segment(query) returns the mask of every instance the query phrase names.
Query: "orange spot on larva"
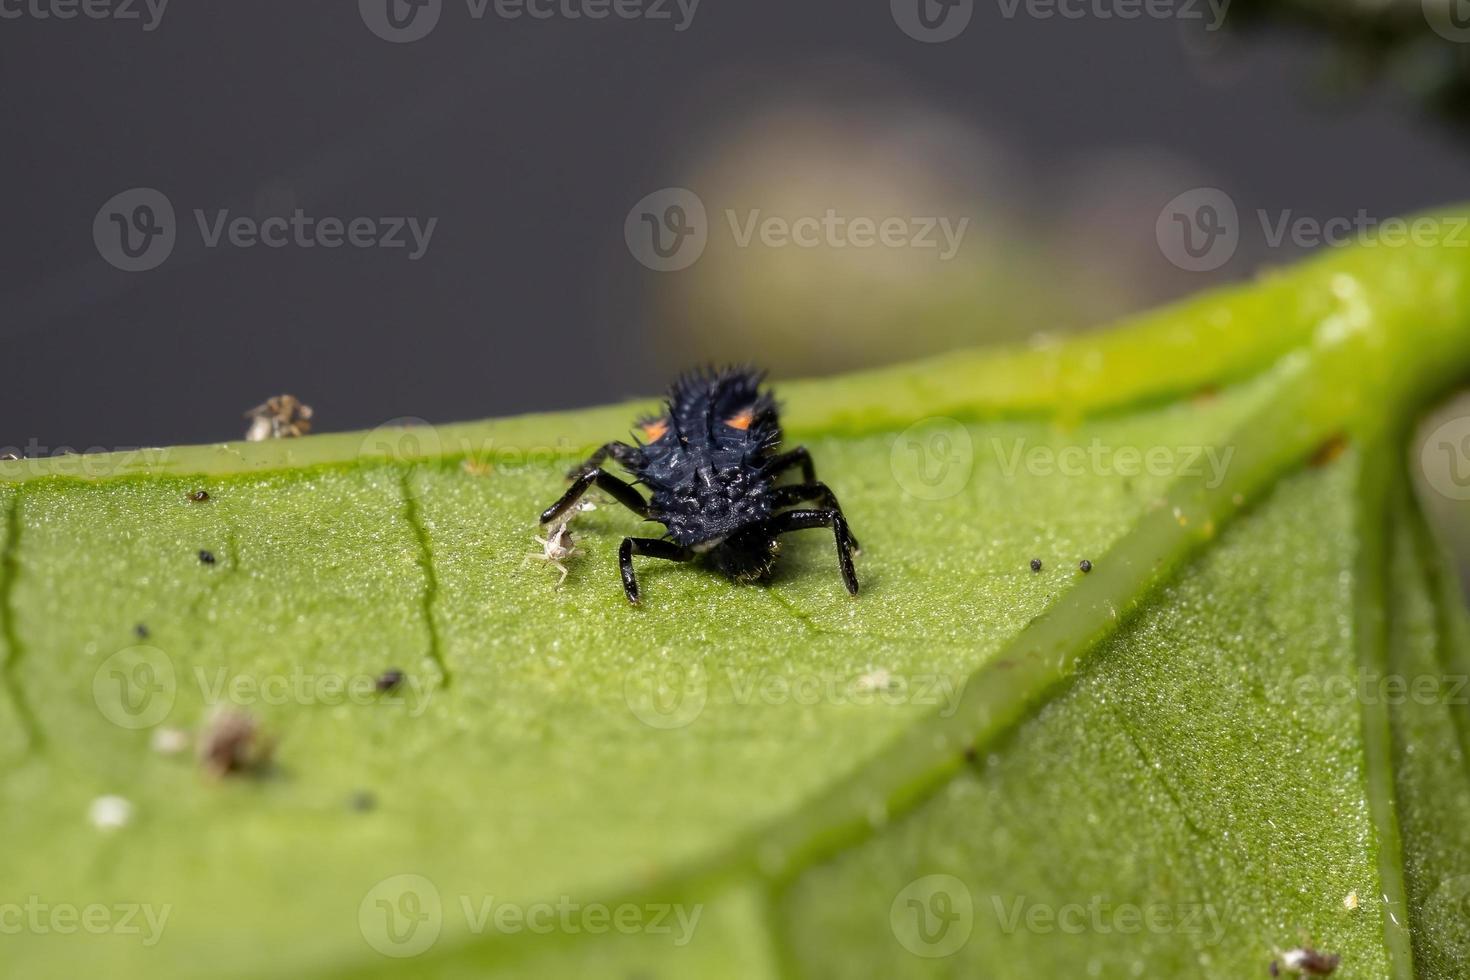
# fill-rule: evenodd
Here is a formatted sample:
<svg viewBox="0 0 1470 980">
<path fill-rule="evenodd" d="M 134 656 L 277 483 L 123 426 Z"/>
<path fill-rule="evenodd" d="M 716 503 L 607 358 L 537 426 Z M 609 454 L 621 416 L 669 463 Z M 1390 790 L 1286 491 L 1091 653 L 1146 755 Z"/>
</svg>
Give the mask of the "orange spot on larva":
<svg viewBox="0 0 1470 980">
<path fill-rule="evenodd" d="M 668 424 L 666 420 L 662 419 L 658 419 L 644 424 L 641 427 L 644 436 L 650 441 L 656 441 L 663 437 L 667 432 Z"/>
<path fill-rule="evenodd" d="M 747 430 L 753 421 L 753 413 L 751 409 L 746 409 L 725 420 L 725 424 L 730 427 L 740 430 Z"/>
</svg>

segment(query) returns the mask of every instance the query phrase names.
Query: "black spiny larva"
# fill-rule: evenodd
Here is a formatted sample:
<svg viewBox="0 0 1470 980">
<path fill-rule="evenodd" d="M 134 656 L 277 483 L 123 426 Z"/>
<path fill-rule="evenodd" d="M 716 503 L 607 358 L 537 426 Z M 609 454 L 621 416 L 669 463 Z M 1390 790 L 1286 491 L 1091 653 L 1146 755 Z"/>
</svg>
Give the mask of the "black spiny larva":
<svg viewBox="0 0 1470 980">
<path fill-rule="evenodd" d="M 593 485 L 643 518 L 666 526 L 662 538 L 625 537 L 618 552 L 621 576 L 627 600 L 636 604 L 641 598 L 631 559 L 636 555 L 685 562 L 701 557 L 738 583 L 766 579 L 774 565 L 783 533 L 810 528 L 831 528 L 835 537 L 839 569 L 849 594 L 859 591 L 851 555 L 859 549 L 833 492 L 816 478 L 811 456 L 803 446 L 779 452 L 782 437 L 776 404 L 770 392 L 761 388 L 762 374 L 750 368 L 706 368 L 681 375 L 670 388 L 662 414 L 638 421 L 643 440 L 607 443 L 571 473 L 572 485 L 558 501 L 541 514 L 541 523 L 549 524 L 568 512 Z M 633 486 L 600 467 L 610 457 L 650 490 L 648 500 Z M 802 482 L 777 485 L 777 479 L 787 470 L 800 467 Z"/>
</svg>

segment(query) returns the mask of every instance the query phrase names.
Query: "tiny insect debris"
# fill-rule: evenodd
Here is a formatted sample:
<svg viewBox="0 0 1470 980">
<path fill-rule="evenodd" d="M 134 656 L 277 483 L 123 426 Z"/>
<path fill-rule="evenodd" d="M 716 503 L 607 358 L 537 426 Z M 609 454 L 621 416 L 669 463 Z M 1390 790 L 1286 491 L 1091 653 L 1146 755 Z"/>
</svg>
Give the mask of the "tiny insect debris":
<svg viewBox="0 0 1470 980">
<path fill-rule="evenodd" d="M 268 766 L 274 749 L 273 740 L 260 735 L 255 717 L 242 711 L 231 709 L 222 709 L 211 715 L 199 737 L 196 755 L 202 769 L 211 776 L 218 777 L 234 774 L 258 774 Z"/>
<path fill-rule="evenodd" d="M 1037 558 L 1033 558 L 1030 560 L 1029 567 L 1033 573 L 1038 573 L 1042 570 L 1043 566 L 1041 559 Z"/>
<path fill-rule="evenodd" d="M 104 795 L 93 800 L 89 806 L 88 813 L 89 822 L 99 830 L 110 831 L 122 828 L 130 823 L 133 815 L 133 804 L 125 798 L 117 795 Z"/>
<path fill-rule="evenodd" d="M 377 808 L 377 799 L 375 794 L 367 790 L 357 790 L 350 795 L 347 802 L 349 808 L 356 812 L 369 812 Z"/>
<path fill-rule="evenodd" d="M 210 497 L 209 493 L 205 489 L 200 489 L 192 492 L 188 495 L 188 499 L 195 503 L 201 503 L 209 501 Z"/>
<path fill-rule="evenodd" d="M 1270 965 L 1270 972 L 1273 977 L 1278 976 L 1284 970 L 1304 976 L 1328 976 L 1335 971 L 1340 962 L 1340 955 L 1321 952 L 1310 947 L 1303 946 L 1280 953 L 1279 960 L 1273 960 Z"/>
<path fill-rule="evenodd" d="M 1343 902 L 1344 907 L 1349 911 L 1355 911 L 1360 907 L 1360 903 L 1357 891 L 1353 891 L 1344 897 Z"/>
<path fill-rule="evenodd" d="M 541 559 L 559 571 L 558 588 L 564 583 L 570 570 L 563 564 L 563 560 L 579 553 L 574 545 L 568 525 L 569 520 L 563 520 L 549 527 L 546 538 L 533 534 L 532 539 L 542 546 L 542 551 L 528 553 L 523 562 L 535 558 Z"/>
<path fill-rule="evenodd" d="M 216 557 L 211 551 L 202 549 L 198 553 L 198 557 L 201 563 L 208 565 L 213 565 L 216 561 Z"/>
<path fill-rule="evenodd" d="M 845 589 L 855 596 L 859 587 L 852 560 L 860 547 L 831 488 L 817 480 L 811 454 L 802 446 L 779 452 L 783 438 L 775 398 L 762 387 L 763 373 L 747 367 L 704 368 L 681 375 L 670 388 L 661 413 L 637 420 L 634 443 L 608 442 L 567 475 L 573 482 L 563 495 L 541 513 L 540 523 L 555 526 L 594 486 L 643 519 L 665 525 L 663 537 L 624 537 L 618 552 L 619 573 L 626 599 L 636 605 L 641 599 L 632 558 L 640 556 L 676 562 L 707 561 L 734 582 L 765 581 L 774 568 L 784 534 L 805 529 L 828 528 L 835 538 L 838 566 Z M 601 467 L 610 458 L 649 489 L 649 496 Z M 778 484 L 779 477 L 798 468 L 801 482 Z"/>
<path fill-rule="evenodd" d="M 271 398 L 245 413 L 245 418 L 252 420 L 245 438 L 252 442 L 276 439 L 302 437 L 310 432 L 313 409 L 290 394 L 282 394 Z"/>
<path fill-rule="evenodd" d="M 140 639 L 148 639 L 150 636 L 150 631 L 146 624 L 139 623 L 134 626 L 134 634 Z"/>
<path fill-rule="evenodd" d="M 375 681 L 375 689 L 381 693 L 389 692 L 397 688 L 403 681 L 404 675 L 400 669 L 392 668 L 382 672 Z"/>
<path fill-rule="evenodd" d="M 561 573 L 556 586 L 561 587 L 570 571 L 562 562 L 565 559 L 581 553 L 575 546 L 570 532 L 569 525 L 576 515 L 597 509 L 594 501 L 583 499 L 571 508 L 569 512 L 549 528 L 546 539 L 534 534 L 531 538 L 542 547 L 540 551 L 528 553 L 523 559 L 522 565 L 534 558 L 549 564 Z"/>
<path fill-rule="evenodd" d="M 1078 566 L 1081 572 L 1085 574 L 1090 572 L 1094 566 L 1090 560 L 1084 559 L 1080 561 Z"/>
</svg>

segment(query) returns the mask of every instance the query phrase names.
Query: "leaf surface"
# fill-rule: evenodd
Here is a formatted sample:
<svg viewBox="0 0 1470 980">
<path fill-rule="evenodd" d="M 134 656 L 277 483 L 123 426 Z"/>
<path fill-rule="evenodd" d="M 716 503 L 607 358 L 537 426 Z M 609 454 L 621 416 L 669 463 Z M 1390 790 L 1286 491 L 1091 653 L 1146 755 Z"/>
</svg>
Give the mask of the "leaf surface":
<svg viewBox="0 0 1470 980">
<path fill-rule="evenodd" d="M 63 931 L 46 910 L 2 941 L 5 960 L 25 975 L 222 975 L 563 975 L 1050 974 L 1243 976 L 1306 934 L 1343 957 L 1342 976 L 1460 976 L 1463 928 L 1466 709 L 1447 698 L 1405 705 L 1333 690 L 1375 671 L 1452 680 L 1465 661 L 1465 621 L 1396 475 L 1407 421 L 1470 364 L 1470 260 L 1450 248 L 1360 248 L 1049 349 L 953 356 L 867 375 L 781 386 L 790 436 L 806 443 L 864 543 L 857 600 L 841 590 L 830 538 L 815 530 L 790 539 L 772 585 L 740 588 L 698 568 L 640 562 L 645 606 L 629 608 L 616 581 L 615 547 L 639 522 L 608 504 L 580 517 L 569 579 L 531 560 L 535 514 L 559 492 L 567 464 L 626 429 L 637 406 L 479 423 L 0 465 L 0 634 L 5 659 L 0 741 L 1 880 L 16 906 L 151 910 L 163 924 Z M 221 704 L 247 709 L 278 744 L 267 776 L 208 779 L 191 760 L 152 747 L 160 727 L 197 731 Z M 107 793 L 132 802 L 129 825 L 107 832 L 88 823 L 89 805 Z M 970 910 L 964 942 L 937 957 L 934 938 L 960 905 Z M 395 693 L 372 687 L 390 667 L 406 674 Z"/>
</svg>

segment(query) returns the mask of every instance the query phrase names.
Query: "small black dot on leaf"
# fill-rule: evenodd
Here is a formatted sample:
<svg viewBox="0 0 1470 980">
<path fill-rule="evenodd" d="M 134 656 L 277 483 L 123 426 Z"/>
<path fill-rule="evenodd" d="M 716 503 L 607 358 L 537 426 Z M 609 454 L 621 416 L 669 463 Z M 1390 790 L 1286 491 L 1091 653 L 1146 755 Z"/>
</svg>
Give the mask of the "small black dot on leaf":
<svg viewBox="0 0 1470 980">
<path fill-rule="evenodd" d="M 1082 573 L 1088 573 L 1091 571 L 1093 566 L 1091 560 L 1084 559 L 1079 562 L 1079 568 Z"/>
<path fill-rule="evenodd" d="M 188 494 L 190 501 L 197 503 L 207 502 L 210 498 L 209 494 L 206 490 L 200 489 Z"/>
<path fill-rule="evenodd" d="M 1043 567 L 1042 561 L 1038 558 L 1034 558 L 1029 561 L 1030 568 L 1033 573 L 1040 572 Z"/>
<path fill-rule="evenodd" d="M 199 559 L 203 564 L 211 565 L 215 563 L 216 559 L 214 554 L 208 550 L 200 550 L 198 554 Z"/>
</svg>

